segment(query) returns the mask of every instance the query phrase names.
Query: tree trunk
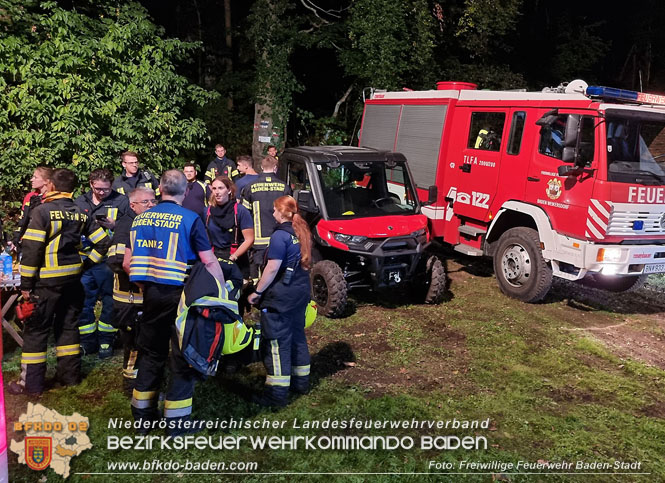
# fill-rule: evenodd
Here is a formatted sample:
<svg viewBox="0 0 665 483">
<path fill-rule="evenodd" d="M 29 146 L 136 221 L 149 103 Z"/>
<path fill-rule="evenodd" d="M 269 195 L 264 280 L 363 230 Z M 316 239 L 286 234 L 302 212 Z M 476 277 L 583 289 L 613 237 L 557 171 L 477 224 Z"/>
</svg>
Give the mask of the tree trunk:
<svg viewBox="0 0 665 483">
<path fill-rule="evenodd" d="M 266 146 L 271 143 L 271 137 L 273 128 L 272 109 L 269 101 L 264 104 L 255 103 L 254 127 L 253 134 L 252 153 L 255 169 L 260 172 L 259 168 L 261 159 L 263 158 Z"/>
</svg>

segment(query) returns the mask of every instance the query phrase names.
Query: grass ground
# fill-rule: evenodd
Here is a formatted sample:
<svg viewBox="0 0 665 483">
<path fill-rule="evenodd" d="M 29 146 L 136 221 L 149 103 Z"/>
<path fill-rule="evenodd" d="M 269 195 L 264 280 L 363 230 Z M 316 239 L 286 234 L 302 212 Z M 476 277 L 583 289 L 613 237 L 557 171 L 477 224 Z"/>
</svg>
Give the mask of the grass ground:
<svg viewBox="0 0 665 483">
<path fill-rule="evenodd" d="M 399 481 L 665 481 L 665 372 L 658 358 L 641 357 L 646 351 L 625 346 L 627 330 L 644 335 L 655 348 L 662 348 L 665 308 L 658 298 L 641 293 L 610 296 L 569 283 L 557 284 L 543 304 L 529 305 L 502 296 L 486 265 L 460 265 L 452 261 L 448 267 L 452 281 L 449 300 L 437 307 L 408 305 L 368 297 L 354 300 L 353 314 L 344 319 L 319 319 L 308 333 L 313 361 L 313 388 L 310 395 L 295 398 L 288 407 L 278 412 L 262 411 L 244 398 L 262 385 L 263 368 L 257 363 L 231 375 L 221 374 L 198 385 L 193 402 L 196 419 L 241 419 L 287 421 L 283 430 L 246 429 L 202 432 L 203 436 L 296 436 L 355 435 L 413 437 L 416 444 L 412 450 L 254 450 L 246 445 L 236 450 L 136 451 L 107 449 L 106 436 L 133 436 L 132 430 L 108 429 L 109 417 L 131 418 L 128 401 L 121 391 L 120 355 L 100 364 L 93 356 L 84 358 L 85 380 L 79 387 L 47 391 L 39 402 L 66 415 L 77 411 L 91 419 L 89 434 L 94 447 L 72 460 L 72 481 L 388 481 L 387 473 L 400 473 Z M 87 475 L 108 472 L 107 462 L 124 461 L 140 463 L 151 460 L 258 462 L 255 473 L 203 475 L 173 474 Z M 492 470 L 464 475 L 442 474 L 463 472 L 461 460 L 481 462 L 564 462 L 577 463 L 640 462 L 640 469 L 599 475 L 534 474 Z M 350 420 L 489 421 L 487 429 L 304 429 L 294 421 Z M 421 436 L 485 436 L 488 449 L 419 449 Z M 10 452 L 11 481 L 37 481 L 43 475 L 17 464 L 16 456 Z M 6 382 L 18 375 L 20 351 L 7 352 L 3 365 Z M 27 397 L 7 397 L 8 420 L 14 421 L 26 410 Z M 453 465 L 449 470 L 430 468 L 431 461 Z M 48 481 L 61 481 L 51 469 L 43 473 Z M 22 438 L 9 428 L 9 438 Z M 341 473 L 383 473 L 376 475 Z"/>
</svg>

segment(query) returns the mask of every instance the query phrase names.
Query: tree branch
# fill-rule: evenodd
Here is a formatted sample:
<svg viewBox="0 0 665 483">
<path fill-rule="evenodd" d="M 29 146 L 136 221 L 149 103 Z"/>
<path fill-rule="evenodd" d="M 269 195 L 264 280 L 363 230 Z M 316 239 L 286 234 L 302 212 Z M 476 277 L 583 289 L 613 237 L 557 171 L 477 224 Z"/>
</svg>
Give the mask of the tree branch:
<svg viewBox="0 0 665 483">
<path fill-rule="evenodd" d="M 332 115 L 333 118 L 337 118 L 339 111 L 340 106 L 345 102 L 352 91 L 353 89 L 353 84 L 351 84 L 346 91 L 342 98 L 338 100 L 335 106 L 334 111 Z"/>
</svg>

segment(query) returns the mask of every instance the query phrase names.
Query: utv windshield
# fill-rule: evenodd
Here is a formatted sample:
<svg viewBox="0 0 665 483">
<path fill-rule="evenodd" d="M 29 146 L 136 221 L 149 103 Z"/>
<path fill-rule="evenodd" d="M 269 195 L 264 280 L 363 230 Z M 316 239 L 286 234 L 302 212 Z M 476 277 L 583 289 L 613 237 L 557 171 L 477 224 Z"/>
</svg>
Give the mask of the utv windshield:
<svg viewBox="0 0 665 483">
<path fill-rule="evenodd" d="M 334 167 L 327 164 L 318 164 L 317 168 L 321 182 L 328 216 L 332 219 L 339 219 L 393 215 L 412 214 L 416 212 L 417 206 L 415 193 L 410 181 L 406 167 L 403 163 L 397 163 L 390 168 L 384 162 L 376 163 L 343 162 Z"/>
<path fill-rule="evenodd" d="M 647 185 L 665 185 L 665 120 L 641 119 L 633 118 L 607 117 L 607 143 L 608 177 L 609 181 Z"/>
</svg>

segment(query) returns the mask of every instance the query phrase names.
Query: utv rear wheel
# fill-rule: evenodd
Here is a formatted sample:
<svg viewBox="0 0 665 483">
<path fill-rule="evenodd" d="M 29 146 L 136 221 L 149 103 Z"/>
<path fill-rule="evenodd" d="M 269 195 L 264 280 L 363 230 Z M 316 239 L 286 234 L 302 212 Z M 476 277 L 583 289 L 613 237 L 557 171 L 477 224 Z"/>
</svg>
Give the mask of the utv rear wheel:
<svg viewBox="0 0 665 483">
<path fill-rule="evenodd" d="M 418 282 L 414 283 L 412 294 L 417 303 L 434 304 L 438 304 L 442 302 L 446 288 L 446 274 L 444 266 L 441 260 L 436 255 L 426 256 L 423 269 L 416 274 Z"/>
<path fill-rule="evenodd" d="M 501 291 L 508 296 L 530 303 L 539 301 L 547 294 L 552 284 L 552 270 L 548 263 L 543 258 L 537 231 L 531 228 L 519 227 L 506 231 L 499 240 L 497 249 L 493 262 L 495 274 Z"/>
<path fill-rule="evenodd" d="M 600 289 L 612 292 L 632 292 L 642 288 L 646 281 L 648 275 L 620 276 L 605 276 L 601 274 L 594 274 L 589 281 L 585 280 L 585 284 Z"/>
<path fill-rule="evenodd" d="M 315 264 L 311 271 L 312 296 L 318 306 L 318 313 L 327 317 L 338 317 L 343 313 L 346 306 L 347 296 L 347 285 L 342 271 L 338 264 L 329 260 L 324 260 Z"/>
</svg>

